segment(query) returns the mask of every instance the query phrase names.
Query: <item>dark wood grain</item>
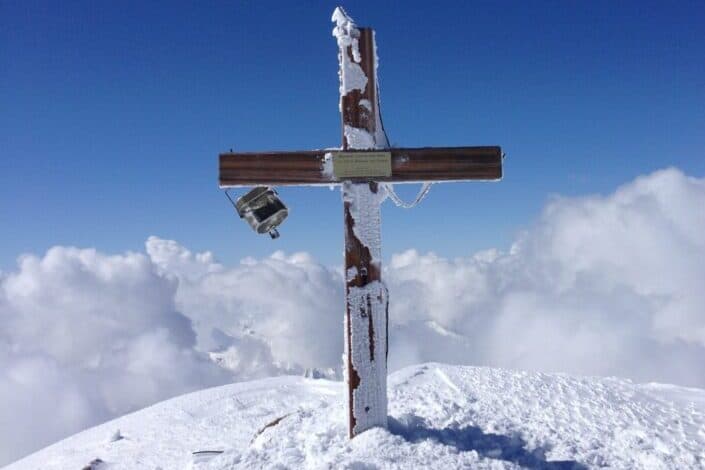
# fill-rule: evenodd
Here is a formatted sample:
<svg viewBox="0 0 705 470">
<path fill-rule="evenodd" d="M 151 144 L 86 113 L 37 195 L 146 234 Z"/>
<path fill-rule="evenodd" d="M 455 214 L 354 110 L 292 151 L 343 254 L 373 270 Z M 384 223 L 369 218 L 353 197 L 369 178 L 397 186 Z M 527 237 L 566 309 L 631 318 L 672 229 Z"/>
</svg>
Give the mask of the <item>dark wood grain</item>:
<svg viewBox="0 0 705 470">
<path fill-rule="evenodd" d="M 451 181 L 474 180 L 496 180 L 502 178 L 502 149 L 497 146 L 484 146 L 480 147 L 451 147 L 397 148 L 389 149 L 392 155 L 392 177 L 361 178 L 354 181 L 363 182 L 370 180 L 398 182 L 413 181 Z M 322 173 L 325 154 L 335 150 L 319 150 L 315 151 L 232 153 L 220 154 L 219 182 L 221 187 L 264 185 L 307 185 L 340 183 L 340 181 Z"/>
</svg>

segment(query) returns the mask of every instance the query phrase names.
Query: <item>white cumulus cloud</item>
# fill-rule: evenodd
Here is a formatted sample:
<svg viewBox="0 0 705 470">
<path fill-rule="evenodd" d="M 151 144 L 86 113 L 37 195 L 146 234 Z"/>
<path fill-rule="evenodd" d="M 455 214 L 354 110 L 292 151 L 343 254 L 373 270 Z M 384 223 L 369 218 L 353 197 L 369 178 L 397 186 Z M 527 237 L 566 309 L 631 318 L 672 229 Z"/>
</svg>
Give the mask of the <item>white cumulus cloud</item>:
<svg viewBox="0 0 705 470">
<path fill-rule="evenodd" d="M 454 261 L 412 251 L 393 256 L 387 274 L 393 301 L 391 307 L 393 322 L 410 336 L 403 348 L 415 362 L 418 358 L 587 374 L 620 375 L 644 381 L 655 380 L 705 387 L 705 280 L 705 180 L 688 177 L 672 168 L 635 179 L 607 196 L 593 196 L 578 198 L 555 198 L 547 206 L 538 221 L 517 240 L 508 253 L 486 252 Z M 411 338 L 423 334 L 429 320 L 453 334 L 446 337 L 449 344 L 412 343 Z"/>
<path fill-rule="evenodd" d="M 0 404 L 0 463 L 6 462 L 76 431 L 174 395 L 229 381 L 231 377 L 194 349 L 195 335 L 190 320 L 175 309 L 176 282 L 158 274 L 150 258 L 142 254 L 107 256 L 95 251 L 64 247 L 53 247 L 43 257 L 25 256 L 20 259 L 18 269 L 0 278 Z"/>
</svg>

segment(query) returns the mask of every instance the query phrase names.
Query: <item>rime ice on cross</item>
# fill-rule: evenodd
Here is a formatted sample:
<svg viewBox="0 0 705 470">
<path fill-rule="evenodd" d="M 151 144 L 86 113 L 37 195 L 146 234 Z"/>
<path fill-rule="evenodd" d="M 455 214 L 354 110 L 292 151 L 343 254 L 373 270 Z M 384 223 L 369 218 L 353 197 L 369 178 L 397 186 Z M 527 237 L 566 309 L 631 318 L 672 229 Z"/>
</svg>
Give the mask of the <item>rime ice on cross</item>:
<svg viewBox="0 0 705 470">
<path fill-rule="evenodd" d="M 262 185 L 342 185 L 344 213 L 346 306 L 344 324 L 345 336 L 345 380 L 347 385 L 349 432 L 350 438 L 372 427 L 387 427 L 387 405 L 386 390 L 388 339 L 388 300 L 386 287 L 381 279 L 380 207 L 387 195 L 386 183 L 405 182 L 484 180 L 499 180 L 502 174 L 502 153 L 500 147 L 390 148 L 381 124 L 377 84 L 377 61 L 374 31 L 369 28 L 358 28 L 342 8 L 336 8 L 331 19 L 335 24 L 333 32 L 339 47 L 340 109 L 342 120 L 342 147 L 340 151 L 323 150 L 288 152 L 222 153 L 219 159 L 219 182 L 221 188 Z"/>
</svg>

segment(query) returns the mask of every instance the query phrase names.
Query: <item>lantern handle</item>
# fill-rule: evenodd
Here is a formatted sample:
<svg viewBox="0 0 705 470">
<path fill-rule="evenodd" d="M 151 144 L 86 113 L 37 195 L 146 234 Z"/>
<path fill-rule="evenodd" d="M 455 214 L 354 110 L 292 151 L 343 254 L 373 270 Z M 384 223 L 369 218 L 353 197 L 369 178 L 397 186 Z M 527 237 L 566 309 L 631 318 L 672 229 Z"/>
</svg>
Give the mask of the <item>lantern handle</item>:
<svg viewBox="0 0 705 470">
<path fill-rule="evenodd" d="M 228 192 L 230 188 L 228 188 L 224 190 L 224 192 L 226 196 L 235 209 L 237 210 L 237 207 L 235 202 L 231 197 Z"/>
</svg>

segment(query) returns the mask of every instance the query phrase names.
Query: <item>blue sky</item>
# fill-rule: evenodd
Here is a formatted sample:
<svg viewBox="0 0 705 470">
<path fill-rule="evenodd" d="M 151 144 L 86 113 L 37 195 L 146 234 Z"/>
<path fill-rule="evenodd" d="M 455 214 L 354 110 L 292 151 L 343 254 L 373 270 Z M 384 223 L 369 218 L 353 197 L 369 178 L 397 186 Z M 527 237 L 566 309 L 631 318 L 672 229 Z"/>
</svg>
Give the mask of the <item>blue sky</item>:
<svg viewBox="0 0 705 470">
<path fill-rule="evenodd" d="M 322 188 L 285 188 L 280 191 L 292 211 L 277 242 L 254 234 L 236 216 L 217 186 L 217 154 L 224 150 L 306 149 L 340 145 L 336 45 L 330 34 L 333 2 L 1 2 L 0 8 L 0 269 L 11 269 L 20 252 L 40 253 L 56 244 L 92 247 L 107 251 L 141 250 L 148 235 L 173 238 L 194 250 L 212 250 L 224 263 L 277 250 L 308 251 L 325 263 L 338 264 L 342 256 L 342 211 L 339 193 Z M 701 2 L 410 2 L 348 2 L 343 5 L 359 25 L 376 28 L 380 61 L 382 111 L 392 143 L 402 146 L 447 145 L 501 145 L 507 154 L 503 182 L 436 185 L 421 207 L 408 212 L 386 203 L 383 218 L 383 252 L 387 255 L 411 247 L 452 257 L 491 247 L 506 248 L 519 230 L 531 223 L 551 194 L 574 195 L 609 191 L 640 174 L 673 165 L 694 176 L 705 175 L 705 60 L 705 3 Z"/>
</svg>

